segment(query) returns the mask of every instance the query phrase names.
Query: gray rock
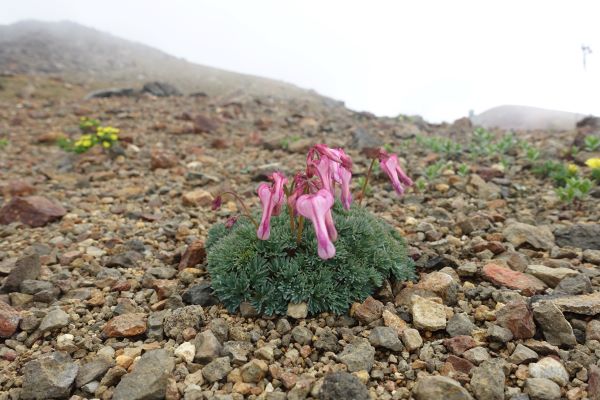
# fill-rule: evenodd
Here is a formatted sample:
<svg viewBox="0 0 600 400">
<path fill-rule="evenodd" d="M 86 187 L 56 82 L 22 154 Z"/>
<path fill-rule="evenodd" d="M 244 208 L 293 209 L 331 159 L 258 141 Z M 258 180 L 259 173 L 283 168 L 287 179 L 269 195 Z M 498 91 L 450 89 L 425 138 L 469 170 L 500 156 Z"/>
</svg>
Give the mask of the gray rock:
<svg viewBox="0 0 600 400">
<path fill-rule="evenodd" d="M 578 272 L 570 268 L 561 267 L 555 268 L 550 267 L 543 265 L 529 265 L 525 272 L 529 274 L 534 276 L 542 281 L 550 287 L 555 288 L 560 282 L 560 281 L 567 277 L 573 277 L 579 274 Z"/>
<path fill-rule="evenodd" d="M 52 290 L 56 288 L 51 282 L 32 279 L 26 279 L 21 283 L 20 288 L 20 292 L 23 293 L 33 295 L 45 290 Z"/>
<path fill-rule="evenodd" d="M 26 280 L 30 280 L 37 279 L 41 271 L 41 267 L 39 255 L 36 253 L 31 254 L 21 258 L 16 261 L 14 266 L 5 280 L 3 285 L 0 289 L 0 293 L 6 293 L 19 291 L 21 283 Z"/>
<path fill-rule="evenodd" d="M 509 358 L 509 361 L 515 364 L 527 363 L 535 361 L 539 358 L 538 354 L 534 351 L 523 345 L 519 343 L 515 348 L 513 352 Z"/>
<path fill-rule="evenodd" d="M 223 343 L 227 341 L 229 337 L 229 325 L 225 319 L 221 318 L 215 318 L 210 321 L 208 326 L 215 336 L 219 341 L 219 342 Z"/>
<path fill-rule="evenodd" d="M 597 265 L 600 265 L 600 250 L 586 249 L 588 250 L 583 251 L 583 257 L 584 261 Z"/>
<path fill-rule="evenodd" d="M 502 368 L 495 363 L 485 361 L 480 366 L 473 369 L 470 384 L 475 397 L 479 400 L 504 400 L 505 376 Z"/>
<path fill-rule="evenodd" d="M 336 372 L 325 375 L 319 394 L 319 399 L 324 400 L 338 400 L 342 399 L 365 400 L 369 400 L 370 398 L 369 393 L 365 385 L 355 376 L 346 372 Z"/>
<path fill-rule="evenodd" d="M 205 379 L 212 383 L 220 380 L 227 376 L 232 370 L 229 359 L 228 357 L 222 357 L 214 360 L 208 364 L 202 369 L 202 373 Z"/>
<path fill-rule="evenodd" d="M 295 341 L 301 345 L 310 344 L 312 340 L 313 335 L 311 330 L 303 326 L 297 326 L 293 328 L 291 333 L 294 340 Z"/>
<path fill-rule="evenodd" d="M 47 331 L 51 331 L 55 329 L 59 329 L 68 325 L 69 321 L 69 316 L 66 312 L 59 308 L 55 308 L 49 312 L 42 320 L 39 327 L 40 331 L 44 332 Z"/>
<path fill-rule="evenodd" d="M 590 293 L 592 292 L 592 285 L 590 279 L 586 275 L 582 274 L 577 274 L 579 275 L 564 278 L 555 288 L 554 293 L 559 294 L 567 294 L 576 295 Z"/>
<path fill-rule="evenodd" d="M 528 378 L 525 383 L 524 389 L 525 393 L 529 395 L 531 400 L 557 400 L 561 398 L 560 387 L 554 382 L 548 379 L 540 378 Z"/>
<path fill-rule="evenodd" d="M 23 368 L 23 379 L 22 390 L 20 398 L 24 400 L 34 400 L 57 399 L 67 398 L 71 393 L 72 387 L 78 373 L 79 368 L 77 364 L 73 362 L 70 356 L 66 353 L 54 352 L 37 358 L 27 363 Z"/>
<path fill-rule="evenodd" d="M 355 338 L 350 344 L 346 345 L 343 351 L 338 356 L 339 361 L 346 365 L 349 372 L 354 372 L 362 370 L 370 371 L 374 363 L 375 349 L 370 344 L 368 340 L 363 338 Z"/>
<path fill-rule="evenodd" d="M 158 97 L 181 96 L 182 94 L 176 87 L 168 83 L 164 82 L 156 81 L 152 82 L 145 83 L 142 89 L 142 92 L 151 94 Z"/>
<path fill-rule="evenodd" d="M 106 267 L 111 268 L 130 268 L 135 266 L 137 260 L 141 259 L 142 257 L 140 253 L 133 251 L 126 251 L 126 252 L 114 255 L 109 258 L 105 264 Z"/>
<path fill-rule="evenodd" d="M 137 362 L 132 372 L 122 377 L 113 394 L 113 400 L 146 400 L 161 399 L 165 397 L 169 377 L 175 366 L 174 358 L 170 356 L 168 351 L 163 349 L 148 351 Z"/>
<path fill-rule="evenodd" d="M 368 339 L 371 344 L 376 347 L 381 347 L 386 348 L 393 351 L 401 351 L 403 347 L 402 343 L 398 337 L 396 330 L 390 327 L 380 326 L 373 328 Z"/>
<path fill-rule="evenodd" d="M 195 362 L 203 363 L 207 363 L 219 357 L 224 348 L 211 330 L 207 330 L 197 334 L 194 343 L 196 349 L 196 353 L 194 358 Z"/>
<path fill-rule="evenodd" d="M 195 305 L 190 305 L 173 310 L 172 314 L 165 317 L 163 326 L 164 332 L 169 338 L 176 338 L 181 334 L 183 330 L 190 327 L 199 330 L 204 314 L 203 306 Z"/>
<path fill-rule="evenodd" d="M 503 230 L 503 234 L 508 241 L 517 247 L 524 244 L 528 244 L 537 249 L 550 250 L 554 245 L 554 236 L 548 227 L 540 227 L 518 222 L 514 222 L 507 225 L 507 227 Z"/>
<path fill-rule="evenodd" d="M 352 132 L 352 137 L 351 146 L 356 149 L 371 148 L 377 148 L 383 145 L 381 139 L 364 129 L 359 127 Z"/>
<path fill-rule="evenodd" d="M 488 327 L 487 333 L 487 337 L 492 341 L 500 343 L 506 343 L 513 339 L 513 334 L 509 329 L 493 324 Z"/>
<path fill-rule="evenodd" d="M 406 328 L 402 333 L 402 341 L 405 346 L 409 352 L 411 352 L 419 348 L 423 345 L 423 340 L 418 330 L 410 328 Z"/>
<path fill-rule="evenodd" d="M 108 369 L 114 366 L 114 361 L 108 357 L 98 356 L 92 360 L 82 365 L 79 369 L 76 380 L 76 387 L 79 388 L 93 381 L 100 380 L 104 374 L 108 371 Z"/>
<path fill-rule="evenodd" d="M 471 395 L 460 384 L 460 383 L 450 378 L 442 376 L 429 376 L 419 379 L 413 389 L 412 394 L 415 400 L 472 400 Z"/>
<path fill-rule="evenodd" d="M 463 353 L 463 357 L 474 364 L 478 365 L 490 359 L 490 356 L 487 350 L 484 347 L 478 346 L 467 350 Z"/>
<path fill-rule="evenodd" d="M 552 380 L 561 386 L 565 386 L 569 381 L 569 375 L 562 363 L 551 357 L 545 357 L 538 362 L 529 365 L 529 375 L 533 378 L 543 378 Z"/>
<path fill-rule="evenodd" d="M 600 250 L 600 224 L 573 224 L 575 225 L 557 229 L 554 233 L 556 239 L 556 243 L 561 247 L 566 247 L 568 246 L 580 248 L 584 250 L 589 249 Z"/>
<path fill-rule="evenodd" d="M 550 301 L 542 301 L 534 304 L 533 307 L 533 311 L 534 319 L 541 328 L 547 342 L 557 346 L 565 346 L 572 347 L 576 345 L 577 341 L 571 326 L 564 316 L 560 309 Z"/>
<path fill-rule="evenodd" d="M 118 97 L 124 97 L 133 96 L 140 92 L 132 88 L 109 88 L 107 89 L 102 89 L 90 92 L 85 97 L 85 99 L 101 98 Z"/>
<path fill-rule="evenodd" d="M 326 328 L 321 332 L 317 338 L 314 343 L 314 347 L 320 350 L 324 351 L 328 351 L 335 352 L 339 351 L 340 346 L 338 342 L 338 339 L 335 333 L 330 330 L 331 329 Z"/>
<path fill-rule="evenodd" d="M 182 299 L 186 304 L 206 306 L 210 306 L 218 304 L 218 299 L 214 295 L 211 286 L 209 282 L 204 281 L 197 285 L 191 287 L 183 294 Z"/>
<path fill-rule="evenodd" d="M 451 337 L 459 336 L 463 335 L 470 336 L 473 331 L 477 329 L 476 325 L 472 323 L 467 314 L 463 313 L 458 313 L 453 315 L 446 326 L 446 330 Z"/>
<path fill-rule="evenodd" d="M 254 347 L 252 343 L 248 341 L 229 341 L 224 343 L 223 348 L 222 354 L 228 356 L 235 365 L 239 365 L 244 363 L 248 361 L 248 354 L 254 350 Z"/>
</svg>

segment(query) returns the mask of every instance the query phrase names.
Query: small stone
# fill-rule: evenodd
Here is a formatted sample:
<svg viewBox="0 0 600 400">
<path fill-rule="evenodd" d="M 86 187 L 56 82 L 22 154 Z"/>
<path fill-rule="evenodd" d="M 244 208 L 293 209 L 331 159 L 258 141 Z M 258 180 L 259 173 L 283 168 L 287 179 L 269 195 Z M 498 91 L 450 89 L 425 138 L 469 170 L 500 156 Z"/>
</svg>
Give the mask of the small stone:
<svg viewBox="0 0 600 400">
<path fill-rule="evenodd" d="M 164 318 L 163 328 L 165 335 L 171 338 L 178 338 L 186 328 L 195 328 L 198 332 L 204 315 L 204 310 L 202 306 L 196 305 L 190 305 L 188 306 L 178 308 Z"/>
<path fill-rule="evenodd" d="M 192 206 L 207 207 L 211 205 L 213 200 L 213 196 L 208 191 L 201 189 L 197 189 L 192 191 L 184 193 L 182 198 L 182 202 L 184 206 Z"/>
<path fill-rule="evenodd" d="M 537 249 L 547 250 L 551 250 L 554 245 L 554 236 L 548 227 L 540 227 L 518 222 L 513 222 L 506 227 L 502 233 L 507 240 L 515 246 L 518 247 L 524 244 L 527 244 Z"/>
<path fill-rule="evenodd" d="M 454 337 L 444 340 L 444 346 L 454 354 L 460 357 L 464 352 L 477 346 L 476 342 L 471 336 L 463 335 L 459 335 Z"/>
<path fill-rule="evenodd" d="M 240 313 L 241 316 L 247 318 L 253 318 L 258 316 L 259 314 L 258 310 L 249 302 L 242 302 L 240 305 L 239 309 Z"/>
<path fill-rule="evenodd" d="M 23 197 L 15 196 L 0 209 L 0 224 L 9 224 L 17 221 L 32 227 L 41 227 L 64 216 L 67 212 L 62 206 L 53 202 L 42 196 L 31 196 Z"/>
<path fill-rule="evenodd" d="M 591 264 L 600 265 L 600 249 L 598 250 L 586 249 L 588 250 L 583 251 L 583 254 L 582 254 L 584 261 L 591 263 Z"/>
<path fill-rule="evenodd" d="M 124 376 L 115 388 L 112 399 L 115 400 L 136 400 L 161 399 L 165 397 L 169 378 L 172 371 L 175 365 L 174 359 L 169 354 L 167 350 L 161 349 L 146 352 L 137 362 L 134 367 L 132 372 Z"/>
<path fill-rule="evenodd" d="M 232 368 L 230 364 L 229 357 L 223 357 L 213 360 L 202 369 L 203 377 L 212 383 L 220 380 L 226 377 L 232 370 Z"/>
<path fill-rule="evenodd" d="M 483 267 L 482 272 L 484 278 L 496 285 L 518 290 L 525 295 L 530 296 L 545 290 L 546 286 L 541 280 L 531 275 L 524 274 L 520 272 L 505 268 L 495 264 L 488 264 Z"/>
<path fill-rule="evenodd" d="M 577 314 L 590 315 L 595 315 L 600 313 L 600 290 L 590 294 L 575 296 L 560 297 L 555 299 L 550 300 L 563 312 L 569 312 Z"/>
<path fill-rule="evenodd" d="M 211 330 L 206 330 L 197 334 L 195 340 L 195 361 L 201 363 L 207 363 L 219 357 L 223 351 L 223 347 L 217 338 Z"/>
<path fill-rule="evenodd" d="M 179 357 L 185 361 L 189 363 L 193 362 L 196 353 L 196 349 L 194 344 L 189 342 L 184 342 L 175 349 L 174 354 L 177 357 Z"/>
<path fill-rule="evenodd" d="M 457 336 L 470 336 L 475 329 L 477 329 L 477 326 L 471 322 L 470 318 L 464 313 L 458 313 L 453 315 L 446 326 L 446 330 L 452 337 Z"/>
<path fill-rule="evenodd" d="M 159 169 L 168 169 L 174 167 L 178 164 L 178 158 L 173 154 L 169 152 L 161 150 L 156 149 L 151 152 L 151 160 L 150 164 L 152 170 Z"/>
<path fill-rule="evenodd" d="M 490 359 L 490 356 L 488 352 L 484 347 L 479 346 L 468 350 L 463 353 L 463 357 L 471 362 L 476 365 L 478 365 Z"/>
<path fill-rule="evenodd" d="M 469 374 L 470 372 L 475 366 L 472 362 L 464 358 L 453 355 L 449 355 L 446 359 L 446 362 L 451 365 L 454 370 L 465 374 Z"/>
<path fill-rule="evenodd" d="M 418 330 L 409 328 L 402 331 L 402 342 L 409 352 L 413 352 L 419 348 L 423 345 L 423 340 Z"/>
<path fill-rule="evenodd" d="M 513 336 L 512 332 L 509 329 L 496 325 L 491 324 L 488 328 L 487 333 L 488 338 L 492 341 L 500 343 L 506 343 L 512 340 Z"/>
<path fill-rule="evenodd" d="M 549 301 L 541 301 L 533 304 L 533 309 L 534 319 L 541 328 L 545 338 L 549 343 L 558 346 L 565 346 L 572 347 L 576 345 L 577 341 L 571 326 L 564 316 L 560 309 L 556 305 Z"/>
<path fill-rule="evenodd" d="M 411 393 L 416 400 L 472 400 L 471 395 L 460 384 L 460 383 L 450 378 L 442 376 L 429 376 L 418 379 Z"/>
<path fill-rule="evenodd" d="M 313 334 L 311 330 L 303 326 L 297 326 L 292 329 L 291 333 L 294 340 L 295 341 L 301 345 L 306 345 L 311 343 Z"/>
<path fill-rule="evenodd" d="M 102 333 L 108 337 L 128 337 L 141 335 L 147 331 L 146 315 L 142 313 L 129 313 L 122 315 L 113 318 L 107 322 Z"/>
<path fill-rule="evenodd" d="M 588 395 L 591 400 L 600 400 L 600 367 L 593 364 L 589 366 L 588 373 Z"/>
<path fill-rule="evenodd" d="M 49 354 L 42 355 L 24 365 L 22 372 L 23 376 L 22 390 L 19 398 L 25 400 L 40 400 L 65 398 L 69 397 L 74 382 L 78 374 L 79 366 L 73 362 L 70 356 L 65 353 L 54 352 Z"/>
<path fill-rule="evenodd" d="M 550 287 L 554 288 L 558 285 L 560 281 L 567 277 L 572 277 L 578 275 L 577 271 L 567 268 L 553 268 L 542 265 L 529 265 L 525 272 L 529 274 L 534 276 L 542 281 Z"/>
<path fill-rule="evenodd" d="M 255 359 L 243 365 L 240 369 L 243 382 L 250 383 L 257 383 L 261 381 L 265 376 L 268 370 L 268 366 L 266 362 L 262 360 Z"/>
<path fill-rule="evenodd" d="M 379 326 L 372 329 L 368 339 L 371 344 L 375 347 L 382 347 L 397 352 L 402 350 L 403 346 L 396 332 L 393 328 L 387 327 L 383 327 Z"/>
<path fill-rule="evenodd" d="M 307 317 L 308 315 L 308 307 L 306 303 L 304 302 L 300 302 L 302 303 L 289 303 L 288 305 L 287 312 L 287 316 L 288 316 L 295 319 L 303 319 Z"/>
<path fill-rule="evenodd" d="M 338 356 L 339 361 L 346 365 L 349 372 L 353 372 L 363 370 L 370 371 L 374 363 L 375 349 L 370 345 L 368 340 L 363 338 L 356 338 L 349 344 L 345 346 L 343 350 Z"/>
<path fill-rule="evenodd" d="M 561 394 L 560 387 L 554 382 L 548 379 L 540 378 L 529 378 L 525 381 L 524 392 L 529 395 L 532 400 L 558 400 L 561 398 Z"/>
<path fill-rule="evenodd" d="M 110 368 L 114 366 L 114 361 L 110 358 L 102 356 L 98 356 L 91 360 L 81 365 L 78 372 L 76 379 L 76 387 L 79 388 L 93 381 L 97 380 L 99 381 L 102 377 L 108 370 Z"/>
<path fill-rule="evenodd" d="M 529 373 L 532 378 L 543 378 L 552 380 L 561 386 L 566 386 L 569 381 L 569 375 L 561 362 L 551 357 L 546 357 L 537 362 L 529 365 Z"/>
<path fill-rule="evenodd" d="M 132 365 L 134 360 L 131 356 L 123 354 L 117 356 L 115 360 L 117 365 L 125 369 L 127 369 Z"/>
<path fill-rule="evenodd" d="M 525 339 L 533 337 L 535 334 L 536 328 L 533 319 L 533 314 L 524 301 L 517 300 L 508 303 L 501 309 L 497 312 L 496 317 L 497 322 L 502 326 L 510 330 L 516 339 Z"/>
<path fill-rule="evenodd" d="M 0 289 L 0 293 L 18 292 L 20 288 L 21 283 L 26 280 L 32 280 L 37 279 L 41 271 L 40 256 L 36 253 L 34 253 L 29 255 L 22 257 L 16 261 L 14 266 L 5 280 L 3 285 Z"/>
<path fill-rule="evenodd" d="M 209 282 L 201 282 L 200 284 L 192 286 L 182 295 L 182 299 L 184 303 L 191 305 L 211 306 L 217 304 L 218 304 L 218 299 L 214 296 L 213 291 Z"/>
<path fill-rule="evenodd" d="M 561 247 L 574 247 L 584 249 L 582 250 L 591 249 L 600 250 L 600 224 L 589 224 L 579 223 L 581 224 L 576 224 L 566 227 L 557 229 L 555 232 L 556 240 L 557 245 Z"/>
<path fill-rule="evenodd" d="M 559 294 L 579 295 L 581 294 L 592 293 L 592 286 L 590 278 L 583 274 L 579 274 L 574 276 L 564 278 L 555 288 L 554 293 Z"/>
<path fill-rule="evenodd" d="M 362 303 L 353 303 L 350 314 L 364 324 L 368 324 L 380 318 L 381 318 L 384 306 L 384 304 L 370 296 Z"/>
<path fill-rule="evenodd" d="M 197 240 L 190 244 L 186 249 L 180 260 L 178 268 L 180 271 L 187 268 L 191 268 L 203 263 L 206 258 L 206 254 L 205 243 L 201 240 Z"/>
<path fill-rule="evenodd" d="M 11 337 L 17 330 L 19 323 L 21 320 L 20 314 L 10 306 L 4 302 L 0 301 L 0 338 L 6 339 Z"/>
<path fill-rule="evenodd" d="M 412 305 L 411 310 L 414 324 L 416 328 L 425 330 L 434 331 L 446 328 L 446 316 L 445 307 L 441 304 L 419 296 L 414 295 L 412 299 Z"/>
<path fill-rule="evenodd" d="M 368 390 L 363 382 L 361 382 L 355 375 L 345 372 L 334 372 L 326 375 L 323 381 L 319 395 L 319 400 L 339 400 L 344 399 L 351 400 L 369 400 L 370 398 Z"/>
<path fill-rule="evenodd" d="M 458 283 L 448 274 L 436 271 L 425 275 L 416 286 L 419 289 L 430 291 L 444 300 L 445 304 L 452 305 L 456 303 L 457 295 L 459 287 Z"/>
<path fill-rule="evenodd" d="M 385 326 L 390 327 L 394 329 L 398 335 L 401 335 L 404 330 L 408 328 L 408 324 L 404 320 L 394 313 L 386 309 L 385 309 L 382 314 Z"/>
<path fill-rule="evenodd" d="M 586 339 L 587 341 L 592 340 L 596 340 L 600 341 L 600 320 L 594 319 L 589 321 L 586 327 Z"/>
<path fill-rule="evenodd" d="M 62 328 L 68 325 L 69 321 L 69 315 L 60 308 L 57 308 L 50 311 L 42 320 L 39 327 L 40 331 L 44 332 Z"/>
<path fill-rule="evenodd" d="M 494 363 L 485 361 L 478 367 L 473 369 L 470 384 L 476 399 L 481 400 L 504 400 L 505 378 L 504 372 L 501 367 Z"/>
<path fill-rule="evenodd" d="M 515 348 L 509 359 L 510 363 L 519 364 L 525 363 L 526 364 L 538 360 L 538 354 L 534 351 L 523 345 L 519 343 Z"/>
</svg>

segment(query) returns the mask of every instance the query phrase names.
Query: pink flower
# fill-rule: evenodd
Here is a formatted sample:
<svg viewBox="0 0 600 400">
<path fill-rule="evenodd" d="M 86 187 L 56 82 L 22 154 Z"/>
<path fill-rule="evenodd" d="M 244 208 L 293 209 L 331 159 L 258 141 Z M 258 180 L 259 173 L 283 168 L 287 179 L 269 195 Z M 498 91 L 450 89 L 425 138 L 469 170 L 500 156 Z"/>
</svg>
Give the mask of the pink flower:
<svg viewBox="0 0 600 400">
<path fill-rule="evenodd" d="M 318 251 L 318 255 L 323 259 L 329 259 L 335 256 L 335 249 L 333 242 L 337 237 L 337 232 L 333 223 L 333 219 L 331 209 L 334 203 L 334 199 L 331 193 L 327 189 L 322 189 L 314 194 L 306 194 L 299 197 L 296 202 L 296 208 L 299 214 L 312 221 L 317 239 Z"/>
<path fill-rule="evenodd" d="M 405 188 L 413 185 L 413 182 L 400 167 L 397 155 L 393 154 L 389 155 L 386 151 L 381 150 L 379 156 L 381 168 L 389 177 L 396 192 L 401 196 L 404 192 Z"/>
<path fill-rule="evenodd" d="M 340 165 L 338 169 L 334 175 L 334 179 L 341 185 L 341 201 L 344 209 L 349 210 L 352 200 L 352 196 L 350 188 L 350 182 L 352 177 L 352 173 L 347 169 Z"/>
<path fill-rule="evenodd" d="M 262 182 L 258 187 L 257 192 L 262 205 L 263 210 L 260 224 L 257 230 L 257 237 L 262 240 L 267 240 L 270 236 L 270 220 L 273 215 L 279 215 L 285 196 L 283 188 L 287 181 L 287 180 L 283 174 L 279 172 L 275 172 L 268 178 L 273 181 L 272 185 Z"/>
<path fill-rule="evenodd" d="M 335 188 L 334 184 L 337 183 L 341 185 L 341 200 L 345 210 L 349 210 L 352 199 L 350 188 L 350 183 L 352 176 L 351 170 L 352 162 L 350 158 L 341 148 L 337 149 L 332 149 L 322 144 L 316 144 L 309 152 L 307 160 L 309 174 L 317 174 L 322 184 L 323 188 L 329 190 L 335 198 Z M 315 151 L 321 157 L 317 160 L 314 160 Z"/>
</svg>

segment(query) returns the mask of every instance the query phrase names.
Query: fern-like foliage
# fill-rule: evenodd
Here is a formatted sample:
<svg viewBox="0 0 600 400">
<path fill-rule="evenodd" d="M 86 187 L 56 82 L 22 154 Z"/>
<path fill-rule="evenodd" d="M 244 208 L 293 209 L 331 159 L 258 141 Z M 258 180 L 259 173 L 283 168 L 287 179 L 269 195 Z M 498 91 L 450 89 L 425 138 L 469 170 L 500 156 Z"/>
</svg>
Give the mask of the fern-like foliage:
<svg viewBox="0 0 600 400">
<path fill-rule="evenodd" d="M 355 301 L 362 301 L 380 287 L 385 279 L 390 278 L 398 280 L 414 279 L 414 264 L 406 254 L 406 248 L 403 238 L 390 226 L 360 206 L 353 206 L 348 212 L 337 203 L 333 209 L 334 222 L 338 233 L 335 258 L 323 261 L 317 254 L 317 245 L 313 228 L 309 220 L 305 225 L 301 241 L 298 245 L 291 233 L 288 215 L 285 208 L 280 215 L 271 219 L 271 234 L 269 240 L 264 241 L 257 239 L 255 226 L 247 218 L 241 218 L 230 230 L 222 224 L 217 224 L 210 229 L 206 243 L 208 262 L 208 270 L 211 276 L 213 291 L 231 312 L 236 311 L 242 302 L 250 302 L 258 311 L 268 315 L 286 313 L 288 303 L 306 302 L 310 313 L 314 314 L 327 311 L 339 314 L 346 312 L 350 304 Z"/>
</svg>

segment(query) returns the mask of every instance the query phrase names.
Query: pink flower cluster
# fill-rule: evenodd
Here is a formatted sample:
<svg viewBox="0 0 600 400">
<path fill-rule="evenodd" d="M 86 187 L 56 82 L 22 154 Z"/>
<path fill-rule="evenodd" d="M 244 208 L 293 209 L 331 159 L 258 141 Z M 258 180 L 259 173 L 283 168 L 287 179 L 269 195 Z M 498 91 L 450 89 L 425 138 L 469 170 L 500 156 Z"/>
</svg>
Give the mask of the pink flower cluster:
<svg viewBox="0 0 600 400">
<path fill-rule="evenodd" d="M 281 171 L 273 173 L 269 178 L 271 183 L 260 183 L 257 190 L 262 206 L 262 217 L 257 229 L 257 235 L 260 240 L 267 240 L 270 236 L 270 218 L 279 214 L 286 199 L 291 221 L 292 230 L 296 225 L 296 215 L 311 220 L 315 231 L 318 247 L 318 255 L 323 259 L 328 259 L 334 257 L 336 251 L 333 243 L 337 238 L 337 232 L 333 221 L 332 210 L 337 192 L 336 185 L 340 186 L 339 195 L 340 201 L 346 210 L 350 209 L 352 198 L 350 185 L 352 176 L 352 160 L 341 148 L 333 149 L 321 144 L 317 144 L 308 151 L 306 170 L 295 175 L 288 189 L 288 180 Z M 389 177 L 396 192 L 401 196 L 406 188 L 414 183 L 400 168 L 397 155 L 380 150 L 378 154 L 381 168 Z M 301 235 L 301 222 L 298 228 Z"/>
</svg>

